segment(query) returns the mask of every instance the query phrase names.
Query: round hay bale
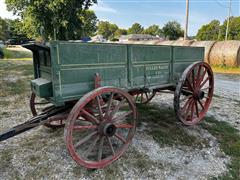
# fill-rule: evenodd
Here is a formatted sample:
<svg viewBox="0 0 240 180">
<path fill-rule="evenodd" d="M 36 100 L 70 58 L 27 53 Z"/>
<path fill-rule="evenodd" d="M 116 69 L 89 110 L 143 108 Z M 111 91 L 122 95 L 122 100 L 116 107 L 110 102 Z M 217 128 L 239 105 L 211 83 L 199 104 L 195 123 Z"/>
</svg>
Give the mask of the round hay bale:
<svg viewBox="0 0 240 180">
<path fill-rule="evenodd" d="M 173 41 L 160 41 L 156 44 L 159 45 L 171 45 L 175 42 Z"/>
<path fill-rule="evenodd" d="M 240 66 L 240 41 L 221 41 L 215 43 L 211 50 L 209 57 L 210 64 L 217 65 L 221 65 L 236 66 Z"/>
<path fill-rule="evenodd" d="M 203 47 L 205 48 L 204 61 L 208 63 L 210 63 L 209 60 L 209 55 L 213 46 L 216 42 L 217 41 L 196 41 L 192 43 L 191 46 L 194 47 Z"/>
<path fill-rule="evenodd" d="M 175 42 L 171 45 L 178 46 L 189 46 L 195 41 L 193 40 L 176 40 L 178 41 L 173 41 Z"/>
</svg>

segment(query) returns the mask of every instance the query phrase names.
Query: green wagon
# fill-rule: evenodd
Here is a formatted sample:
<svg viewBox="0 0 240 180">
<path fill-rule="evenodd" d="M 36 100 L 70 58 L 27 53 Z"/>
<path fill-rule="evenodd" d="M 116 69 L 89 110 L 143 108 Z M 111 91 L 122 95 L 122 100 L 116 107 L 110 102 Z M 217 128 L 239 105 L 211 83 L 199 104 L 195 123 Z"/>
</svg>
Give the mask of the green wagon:
<svg viewBox="0 0 240 180">
<path fill-rule="evenodd" d="M 119 158 L 126 150 L 135 134 L 137 114 L 136 104 L 146 104 L 157 94 L 173 92 L 174 96 L 174 107 L 176 114 L 176 118 L 186 125 L 194 125 L 203 119 L 209 107 L 212 98 L 214 85 L 214 79 L 212 71 L 209 65 L 203 62 L 204 54 L 204 48 L 198 47 L 189 47 L 146 45 L 117 44 L 103 43 L 79 43 L 58 41 L 54 41 L 47 45 L 35 44 L 28 44 L 23 46 L 33 52 L 34 78 L 31 82 L 32 95 L 30 101 L 30 107 L 34 117 L 22 125 L 13 128 L 0 136 L 1 141 L 39 125 L 44 125 L 51 128 L 56 128 L 65 127 L 64 135 L 67 148 L 72 158 L 79 164 L 88 168 L 102 168 Z"/>
</svg>

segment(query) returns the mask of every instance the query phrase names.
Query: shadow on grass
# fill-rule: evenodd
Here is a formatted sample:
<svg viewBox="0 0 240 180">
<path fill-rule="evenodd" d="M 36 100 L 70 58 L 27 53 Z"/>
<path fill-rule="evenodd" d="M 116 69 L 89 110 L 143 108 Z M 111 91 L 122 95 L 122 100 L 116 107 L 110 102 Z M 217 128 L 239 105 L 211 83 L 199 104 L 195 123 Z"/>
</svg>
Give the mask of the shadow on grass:
<svg viewBox="0 0 240 180">
<path fill-rule="evenodd" d="M 201 148 L 207 146 L 209 142 L 205 139 L 201 139 L 195 136 L 188 133 L 185 126 L 181 123 L 176 120 L 175 115 L 173 108 L 169 107 L 161 107 L 161 108 L 155 105 L 140 105 L 139 107 L 138 105 L 139 118 L 139 122 L 147 122 L 148 126 L 150 127 L 147 131 L 159 144 L 164 145 L 171 145 L 169 146 L 178 145 L 184 145 L 188 146 Z"/>
</svg>

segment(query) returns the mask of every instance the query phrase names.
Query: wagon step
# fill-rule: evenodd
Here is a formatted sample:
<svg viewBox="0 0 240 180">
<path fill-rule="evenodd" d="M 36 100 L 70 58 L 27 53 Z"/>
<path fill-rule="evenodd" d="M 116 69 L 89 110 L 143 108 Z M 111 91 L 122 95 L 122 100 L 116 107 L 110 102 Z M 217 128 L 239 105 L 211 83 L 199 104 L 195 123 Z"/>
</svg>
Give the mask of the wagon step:
<svg viewBox="0 0 240 180">
<path fill-rule="evenodd" d="M 60 117 L 59 114 L 63 114 L 62 118 L 63 117 L 66 117 L 66 113 L 64 113 L 69 107 L 57 107 L 59 108 L 55 108 L 49 109 L 49 110 L 34 117 L 33 117 L 29 120 L 8 130 L 5 132 L 0 134 L 0 142 L 8 139 L 24 132 L 34 128 L 41 125 L 45 124 L 45 123 L 50 121 L 53 119 Z"/>
</svg>

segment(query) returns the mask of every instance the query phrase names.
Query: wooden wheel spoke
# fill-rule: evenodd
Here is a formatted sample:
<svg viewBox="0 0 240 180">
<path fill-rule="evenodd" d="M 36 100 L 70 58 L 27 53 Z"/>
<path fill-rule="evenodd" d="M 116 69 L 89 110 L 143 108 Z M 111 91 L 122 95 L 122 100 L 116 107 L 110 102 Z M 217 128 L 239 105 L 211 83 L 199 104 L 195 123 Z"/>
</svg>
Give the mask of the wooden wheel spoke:
<svg viewBox="0 0 240 180">
<path fill-rule="evenodd" d="M 203 81 L 205 82 L 201 83 L 199 89 L 200 89 L 206 84 L 209 79 L 209 77 L 208 77 Z"/>
<path fill-rule="evenodd" d="M 200 79 L 201 67 L 203 66 L 200 65 L 198 69 L 198 70 L 196 78 L 196 86 L 198 86 L 198 80 Z"/>
<path fill-rule="evenodd" d="M 195 107 L 195 101 L 193 101 L 191 107 L 191 120 L 193 120 L 194 111 Z"/>
<path fill-rule="evenodd" d="M 115 155 L 115 152 L 113 147 L 112 144 L 110 137 L 107 137 L 107 140 L 111 150 L 112 154 Z"/>
<path fill-rule="evenodd" d="M 115 107 L 113 111 L 111 112 L 110 117 L 112 119 L 115 113 L 116 114 L 117 113 L 126 100 L 125 98 L 124 100 L 120 101 L 118 105 L 116 106 Z"/>
<path fill-rule="evenodd" d="M 193 95 L 190 95 L 186 96 L 182 99 L 180 99 L 180 103 L 185 101 L 185 100 L 189 99 L 193 97 Z"/>
<path fill-rule="evenodd" d="M 205 76 L 207 71 L 207 69 L 204 69 L 202 76 L 200 77 L 198 83 L 197 87 L 199 87 Z"/>
<path fill-rule="evenodd" d="M 77 143 L 76 143 L 74 147 L 77 148 L 89 140 L 95 135 L 97 134 L 97 131 L 95 131 L 86 136 Z"/>
<path fill-rule="evenodd" d="M 92 143 L 88 148 L 84 154 L 85 154 L 85 157 L 88 157 L 89 153 L 91 153 L 94 148 L 95 147 L 98 140 L 99 140 L 99 136 L 97 136 Z"/>
<path fill-rule="evenodd" d="M 121 135 L 117 133 L 115 133 L 114 136 L 118 139 L 124 143 L 126 143 L 127 142 L 122 135 Z"/>
<path fill-rule="evenodd" d="M 148 95 L 147 91 L 145 94 L 148 101 L 149 98 Z"/>
<path fill-rule="evenodd" d="M 99 96 L 96 96 L 97 104 L 99 112 L 100 118 L 103 119 L 103 114 L 101 106 L 101 102 L 100 101 Z"/>
<path fill-rule="evenodd" d="M 192 98 L 189 98 L 185 104 L 184 105 L 182 109 L 183 113 L 184 112 L 189 104 L 192 100 Z"/>
<path fill-rule="evenodd" d="M 195 105 L 196 113 L 197 117 L 199 117 L 199 114 L 197 102 L 196 100 L 194 101 Z"/>
<path fill-rule="evenodd" d="M 104 137 L 105 136 L 101 137 L 99 146 L 98 155 L 98 161 L 101 161 L 102 159 L 103 143 L 104 141 Z"/>
<path fill-rule="evenodd" d="M 113 119 L 112 120 L 113 123 L 115 123 L 121 120 L 125 120 L 127 116 L 131 115 L 133 112 L 134 111 L 129 111 L 127 112 L 122 114 L 118 116 Z"/>
<path fill-rule="evenodd" d="M 188 82 L 188 88 L 189 86 L 192 91 L 193 92 L 194 92 L 194 88 L 193 88 L 189 79 L 187 78 L 186 77 L 187 84 Z"/>
<path fill-rule="evenodd" d="M 78 130 L 91 129 L 97 129 L 98 126 L 94 125 L 88 125 L 90 126 L 83 125 L 85 126 L 76 125 L 78 126 L 74 126 L 73 129 L 74 130 Z"/>
<path fill-rule="evenodd" d="M 80 111 L 87 117 L 87 121 L 88 120 L 94 124 L 99 124 L 99 120 L 87 111 L 83 109 Z"/>
<path fill-rule="evenodd" d="M 118 128 L 126 128 L 127 129 L 135 127 L 133 126 L 135 125 L 127 124 L 116 124 L 115 126 Z"/>
<path fill-rule="evenodd" d="M 193 99 L 191 99 L 191 100 L 188 104 L 187 109 L 186 107 L 186 111 L 182 111 L 186 113 L 183 114 L 185 114 L 184 116 L 184 120 L 185 118 L 186 120 L 190 109 L 192 105 Z"/>
<path fill-rule="evenodd" d="M 201 101 L 199 99 L 197 100 L 204 111 L 204 109 L 205 109 Z"/>
<path fill-rule="evenodd" d="M 196 88 L 195 83 L 194 70 L 193 68 L 191 75 L 192 73 L 192 79 L 193 89 L 195 89 Z"/>
<path fill-rule="evenodd" d="M 141 102 L 142 104 L 143 100 L 143 93 L 141 93 L 140 103 Z"/>
<path fill-rule="evenodd" d="M 110 98 L 108 102 L 107 108 L 106 112 L 105 117 L 108 117 L 111 109 L 113 98 L 114 94 L 112 93 L 111 92 Z"/>
</svg>

